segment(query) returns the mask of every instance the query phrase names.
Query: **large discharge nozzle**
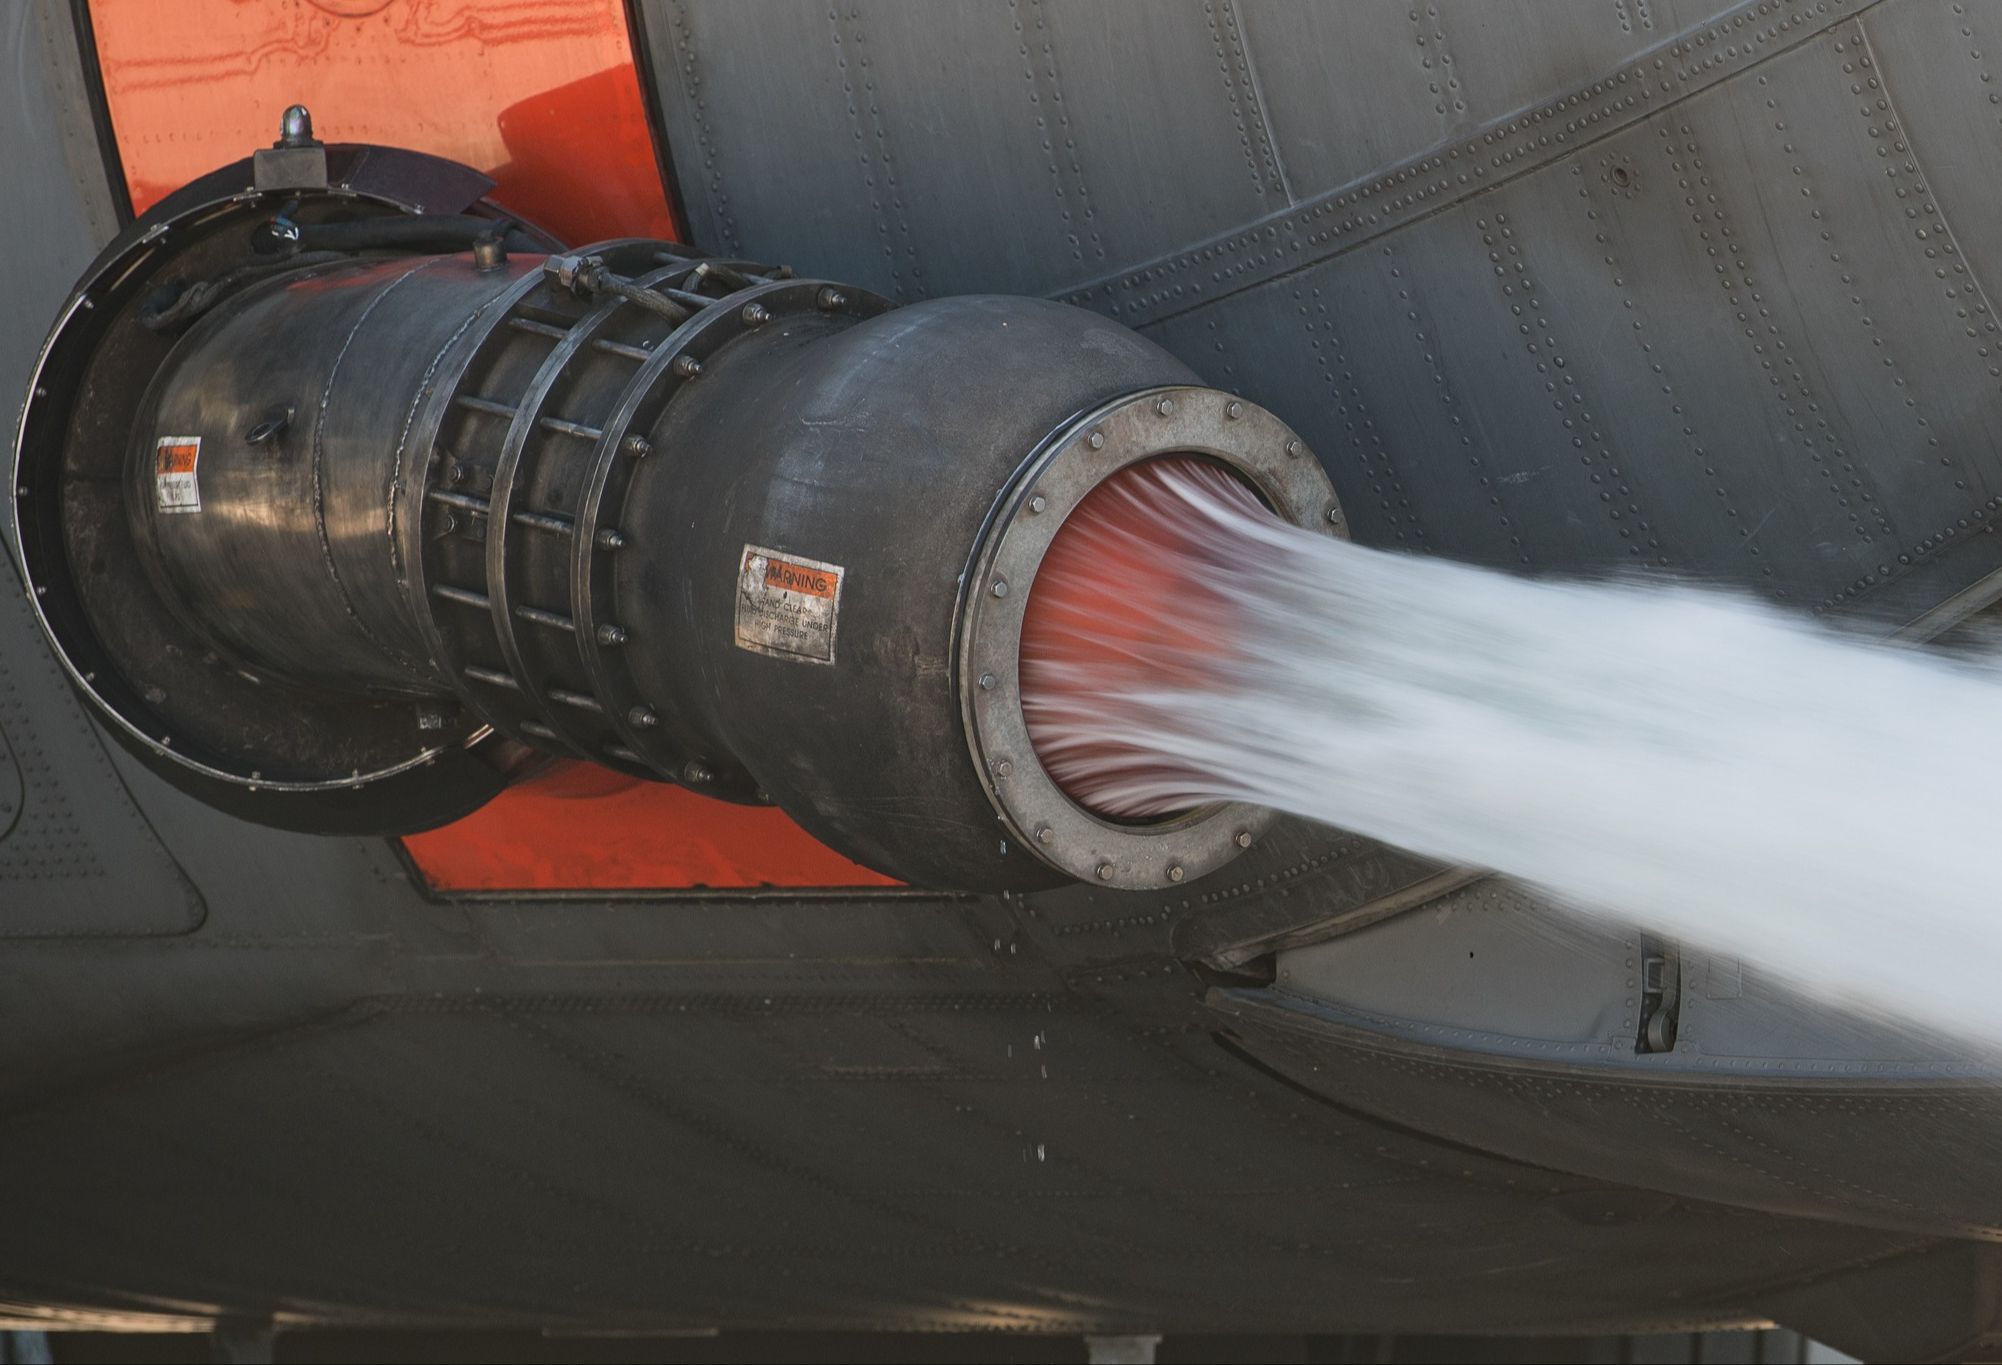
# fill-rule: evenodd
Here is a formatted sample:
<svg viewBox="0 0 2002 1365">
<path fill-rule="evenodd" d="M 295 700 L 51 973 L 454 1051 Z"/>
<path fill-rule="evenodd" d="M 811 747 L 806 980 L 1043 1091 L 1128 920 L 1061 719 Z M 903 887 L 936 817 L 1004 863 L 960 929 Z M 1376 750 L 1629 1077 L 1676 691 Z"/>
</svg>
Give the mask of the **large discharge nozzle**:
<svg viewBox="0 0 2002 1365">
<path fill-rule="evenodd" d="M 409 167 L 393 187 L 334 191 L 219 173 L 150 214 L 92 266 L 45 351 L 18 451 L 17 522 L 31 584 L 54 648 L 121 738 L 174 782 L 248 817 L 310 829 L 415 829 L 454 817 L 497 789 L 507 754 L 537 749 L 743 802 L 772 802 L 849 857 L 918 885 L 969 890 L 1029 888 L 1073 877 L 1124 888 L 1171 886 L 1231 859 L 1267 817 L 1254 809 L 1214 808 L 1131 822 L 1093 811 L 1052 780 L 1026 727 L 1021 663 L 1024 615 L 1046 553 L 1068 517 L 1120 471 L 1166 456 L 1201 460 L 1288 521 L 1328 529 L 1335 495 L 1296 435 L 1257 405 L 1204 387 L 1173 357 L 1116 322 L 1054 302 L 969 296 L 896 307 L 865 291 L 652 240 L 533 252 L 502 224 L 477 234 L 479 203 L 429 229 L 411 212 Z M 1105 563 L 1107 590 L 1159 612 L 1176 567 Z M 410 157 L 444 178 L 464 170 Z"/>
</svg>

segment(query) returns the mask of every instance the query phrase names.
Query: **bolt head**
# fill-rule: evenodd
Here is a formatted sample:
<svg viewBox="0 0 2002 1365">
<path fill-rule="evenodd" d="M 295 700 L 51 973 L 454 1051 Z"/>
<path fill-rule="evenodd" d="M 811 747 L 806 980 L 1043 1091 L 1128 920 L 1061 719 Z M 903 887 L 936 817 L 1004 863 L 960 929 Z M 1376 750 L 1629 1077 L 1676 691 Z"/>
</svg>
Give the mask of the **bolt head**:
<svg viewBox="0 0 2002 1365">
<path fill-rule="evenodd" d="M 1251 834 L 1247 831 L 1239 831 L 1234 836 L 1234 842 L 1240 848 L 1249 848 L 1253 842 Z"/>
<path fill-rule="evenodd" d="M 1008 587 L 1006 580 L 998 579 L 993 582 L 991 589 L 992 595 L 997 598 L 1002 598 L 1007 595 Z"/>
<path fill-rule="evenodd" d="M 979 685 L 982 690 L 990 690 L 996 685 L 996 679 L 994 675 L 990 673 L 982 673 L 979 678 Z"/>
<path fill-rule="evenodd" d="M 1039 495 L 1031 498 L 1028 505 L 1029 511 L 1033 514 L 1040 514 L 1047 508 L 1047 502 L 1045 498 Z"/>
<path fill-rule="evenodd" d="M 280 139 L 278 145 L 284 147 L 297 147 L 309 145 L 313 139 L 313 121 L 309 109 L 301 104 L 295 104 L 286 108 L 281 117 Z"/>
<path fill-rule="evenodd" d="M 634 432 L 625 437 L 621 443 L 621 450 L 626 456 L 636 459 L 644 458 L 652 452 L 652 443 L 645 437 Z"/>
<path fill-rule="evenodd" d="M 1036 837 L 1039 842 L 1046 844 L 1053 842 L 1054 832 L 1052 828 L 1046 825 L 1039 827 L 1036 831 Z"/>
<path fill-rule="evenodd" d="M 1339 525 L 1343 519 L 1339 508 L 1330 508 L 1326 514 L 1326 520 L 1333 525 Z"/>
<path fill-rule="evenodd" d="M 1180 883 L 1185 879 L 1185 872 L 1183 867 L 1178 864 L 1171 864 L 1166 872 L 1171 882 Z"/>
<path fill-rule="evenodd" d="M 1106 441 L 1102 431 L 1095 430 L 1088 435 L 1087 444 L 1093 450 L 1101 449 Z"/>
<path fill-rule="evenodd" d="M 1100 881 L 1108 881 L 1112 878 L 1114 870 L 1110 863 L 1099 863 L 1094 871 Z"/>
<path fill-rule="evenodd" d="M 1155 410 L 1159 415 L 1166 416 L 1172 413 L 1175 405 L 1172 399 L 1165 396 L 1156 401 Z"/>
<path fill-rule="evenodd" d="M 713 781 L 715 773 L 700 762 L 691 761 L 682 768 L 681 775 L 683 782 L 692 785 L 702 785 Z"/>
<path fill-rule="evenodd" d="M 615 529 L 608 528 L 599 531 L 595 537 L 595 542 L 601 549 L 614 550 L 624 547 L 626 541 L 623 533 Z"/>
<path fill-rule="evenodd" d="M 700 361 L 690 355 L 683 355 L 676 358 L 673 364 L 674 372 L 683 377 L 692 378 L 702 373 L 703 367 Z"/>
<path fill-rule="evenodd" d="M 1290 457 L 1298 457 L 1301 452 L 1300 441 L 1293 439 L 1289 439 L 1284 446 L 1284 453 Z"/>
<path fill-rule="evenodd" d="M 821 289 L 817 296 L 817 303 L 820 308 L 826 310 L 833 310 L 838 309 L 846 305 L 848 301 L 846 294 L 840 290 L 831 287 Z"/>
<path fill-rule="evenodd" d="M 630 724 L 641 729 L 655 728 L 659 722 L 659 716 L 649 706 L 637 705 L 629 710 L 627 718 Z"/>
<path fill-rule="evenodd" d="M 997 775 L 1004 778 L 1010 776 L 1013 770 L 1011 761 L 1003 760 L 997 764 L 996 769 Z"/>
<path fill-rule="evenodd" d="M 1242 417 L 1243 407 L 1241 402 L 1233 400 L 1226 405 L 1225 412 L 1227 418 L 1234 420 Z"/>
<path fill-rule="evenodd" d="M 624 628 L 616 624 L 608 623 L 597 627 L 595 634 L 598 643 L 609 646 L 623 644 L 627 638 L 627 633 Z"/>
<path fill-rule="evenodd" d="M 762 325 L 770 320 L 771 316 L 770 312 L 760 303 L 753 302 L 745 305 L 741 312 L 742 319 L 746 324 L 754 327 Z"/>
</svg>

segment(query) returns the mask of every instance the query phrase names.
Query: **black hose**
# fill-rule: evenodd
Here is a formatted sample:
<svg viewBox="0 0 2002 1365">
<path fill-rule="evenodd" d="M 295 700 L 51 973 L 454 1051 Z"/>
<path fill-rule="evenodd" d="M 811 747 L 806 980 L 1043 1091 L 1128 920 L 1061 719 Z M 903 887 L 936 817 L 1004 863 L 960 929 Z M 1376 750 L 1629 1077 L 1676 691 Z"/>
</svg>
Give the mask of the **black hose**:
<svg viewBox="0 0 2002 1365">
<path fill-rule="evenodd" d="M 321 251 L 350 252 L 389 250 L 448 252 L 469 249 L 477 240 L 499 236 L 508 248 L 533 251 L 539 248 L 509 220 L 466 215 L 390 215 L 334 222 L 300 224 L 282 216 L 259 228 L 253 237 L 253 249 L 264 255 L 288 255 Z"/>
<path fill-rule="evenodd" d="M 194 321 L 235 290 L 269 275 L 348 258 L 362 252 L 452 252 L 468 250 L 480 240 L 498 238 L 506 248 L 533 252 L 542 248 L 511 220 L 465 215 L 388 215 L 326 223 L 299 224 L 290 219 L 297 202 L 253 231 L 251 247 L 260 259 L 207 281 L 169 281 L 156 289 L 141 303 L 137 316 L 142 325 L 156 333 L 174 333 Z"/>
<path fill-rule="evenodd" d="M 345 253 L 320 251 L 290 256 L 280 261 L 244 265 L 213 279 L 202 281 L 175 280 L 166 282 L 148 294 L 138 307 L 136 316 L 141 325 L 156 333 L 172 333 L 193 322 L 234 291 L 259 279 L 308 267 L 346 259 Z"/>
</svg>

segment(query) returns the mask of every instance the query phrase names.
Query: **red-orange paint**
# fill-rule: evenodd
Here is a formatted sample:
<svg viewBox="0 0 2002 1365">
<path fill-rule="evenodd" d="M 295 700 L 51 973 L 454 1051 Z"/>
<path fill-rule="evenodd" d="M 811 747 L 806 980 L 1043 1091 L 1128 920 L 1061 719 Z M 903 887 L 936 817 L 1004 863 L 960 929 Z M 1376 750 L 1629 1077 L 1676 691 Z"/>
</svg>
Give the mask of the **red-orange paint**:
<svg viewBox="0 0 2002 1365">
<path fill-rule="evenodd" d="M 572 763 L 515 787 L 473 815 L 441 829 L 405 838 L 404 844 L 429 886 L 455 892 L 581 889 L 618 889 L 892 887 L 899 884 L 824 847 L 776 809 L 733 806 L 671 785 L 635 780 L 591 765 Z"/>
<path fill-rule="evenodd" d="M 134 208 L 140 213 L 172 190 L 275 140 L 281 110 L 295 102 L 310 107 L 320 139 L 402 146 L 459 160 L 496 178 L 495 200 L 575 244 L 626 235 L 677 237 L 677 223 L 659 173 L 622 0 L 88 0 L 108 108 Z"/>
</svg>

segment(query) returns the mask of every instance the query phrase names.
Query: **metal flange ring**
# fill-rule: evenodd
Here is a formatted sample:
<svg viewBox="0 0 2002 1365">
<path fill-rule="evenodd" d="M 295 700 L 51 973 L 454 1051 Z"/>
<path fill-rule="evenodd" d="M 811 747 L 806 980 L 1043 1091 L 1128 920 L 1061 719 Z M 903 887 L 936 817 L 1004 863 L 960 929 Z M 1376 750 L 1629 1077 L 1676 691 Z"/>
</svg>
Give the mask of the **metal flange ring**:
<svg viewBox="0 0 2002 1365">
<path fill-rule="evenodd" d="M 1013 837 L 1051 867 L 1083 881 L 1124 890 L 1160 889 L 1201 877 L 1233 859 L 1275 820 L 1271 810 L 1241 803 L 1206 806 L 1152 823 L 1119 823 L 1100 817 L 1073 801 L 1051 778 L 1034 751 L 1021 701 L 1020 652 L 1025 609 L 1045 553 L 1069 515 L 1089 492 L 1121 468 L 1155 457 L 1190 453 L 1220 462 L 1248 481 L 1279 516 L 1306 529 L 1346 538 L 1346 521 L 1326 472 L 1294 431 L 1258 405 L 1206 387 L 1167 387 L 1130 394 L 1075 418 L 1048 438 L 1014 478 L 983 533 L 960 607 L 956 680 L 971 753 L 996 809 Z"/>
</svg>

